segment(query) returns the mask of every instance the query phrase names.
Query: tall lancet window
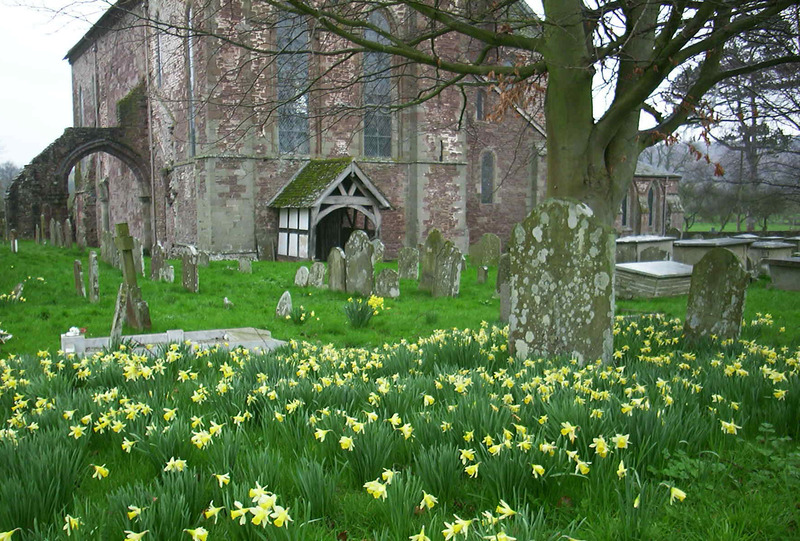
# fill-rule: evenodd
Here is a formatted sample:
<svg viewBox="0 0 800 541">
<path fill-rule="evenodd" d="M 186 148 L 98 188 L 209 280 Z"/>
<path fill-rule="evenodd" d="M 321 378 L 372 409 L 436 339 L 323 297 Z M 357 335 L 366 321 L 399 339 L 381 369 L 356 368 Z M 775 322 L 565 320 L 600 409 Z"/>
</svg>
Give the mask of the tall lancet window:
<svg viewBox="0 0 800 541">
<path fill-rule="evenodd" d="M 309 138 L 309 113 L 307 89 L 309 78 L 309 35 L 307 22 L 301 17 L 284 14 L 279 19 L 276 30 L 277 46 L 281 52 L 277 57 L 278 123 L 279 152 L 284 153 L 308 154 L 310 149 Z"/>
<path fill-rule="evenodd" d="M 364 85 L 363 94 L 365 108 L 364 119 L 364 155 L 372 157 L 392 157 L 392 119 L 390 110 L 391 102 L 391 56 L 387 53 L 368 51 L 363 54 Z M 386 17 L 377 11 L 373 11 L 368 19 L 371 24 L 383 32 L 389 33 L 389 25 Z M 383 44 L 389 44 L 389 39 L 369 27 L 364 33 L 365 39 Z"/>
</svg>

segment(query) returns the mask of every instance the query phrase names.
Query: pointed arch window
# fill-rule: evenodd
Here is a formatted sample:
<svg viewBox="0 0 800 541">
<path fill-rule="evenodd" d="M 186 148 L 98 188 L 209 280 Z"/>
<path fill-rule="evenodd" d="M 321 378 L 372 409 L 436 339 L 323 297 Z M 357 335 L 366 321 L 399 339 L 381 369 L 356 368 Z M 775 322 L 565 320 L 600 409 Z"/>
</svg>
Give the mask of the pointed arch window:
<svg viewBox="0 0 800 541">
<path fill-rule="evenodd" d="M 493 203 L 495 169 L 494 156 L 492 152 L 486 151 L 481 158 L 481 203 L 485 204 L 489 204 Z"/>
<path fill-rule="evenodd" d="M 392 119 L 390 110 L 391 102 L 391 56 L 387 53 L 368 51 L 363 54 L 363 68 L 364 74 L 363 96 L 365 108 L 364 119 L 364 155 L 372 157 L 392 157 Z M 369 15 L 369 22 L 375 27 L 388 34 L 389 30 L 389 23 L 385 16 L 376 10 Z M 378 31 L 368 28 L 364 32 L 365 39 L 382 44 L 388 44 L 389 40 Z"/>
<path fill-rule="evenodd" d="M 276 31 L 277 46 L 282 52 L 277 56 L 278 130 L 279 152 L 286 153 L 309 154 L 308 96 L 306 92 L 309 80 L 309 35 L 307 23 L 303 17 L 282 14 L 278 21 Z"/>
</svg>

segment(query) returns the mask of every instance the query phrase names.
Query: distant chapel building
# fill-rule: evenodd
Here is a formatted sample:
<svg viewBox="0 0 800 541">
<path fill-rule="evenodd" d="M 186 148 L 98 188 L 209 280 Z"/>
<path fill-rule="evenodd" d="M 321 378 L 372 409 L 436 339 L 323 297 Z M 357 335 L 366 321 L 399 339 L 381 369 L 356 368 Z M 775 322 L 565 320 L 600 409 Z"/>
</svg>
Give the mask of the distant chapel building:
<svg viewBox="0 0 800 541">
<path fill-rule="evenodd" d="M 430 67 L 410 65 L 385 53 L 359 53 L 346 58 L 325 54 L 343 47 L 344 42 L 305 20 L 278 13 L 263 4 L 246 0 L 204 3 L 181 0 L 119 0 L 67 54 L 73 73 L 74 126 L 25 169 L 7 196 L 10 226 L 31 237 L 35 225 L 67 217 L 67 177 L 74 167 L 75 185 L 72 212 L 78 235 L 92 245 L 117 222 L 126 222 L 147 248 L 158 241 L 171 250 L 190 244 L 208 252 L 270 258 L 325 259 L 332 246 L 342 246 L 353 229 L 362 229 L 384 241 L 388 258 L 395 256 L 401 247 L 418 245 L 434 226 L 463 249 L 489 231 L 506 240 L 514 224 L 524 219 L 546 191 L 544 121 L 540 96 L 528 110 L 510 109 L 500 121 L 491 119 L 499 95 L 484 79 L 468 79 L 412 107 L 394 107 L 426 93 L 438 74 Z M 617 223 L 621 234 L 662 233 L 670 226 L 678 228 L 677 177 L 650 171 L 631 188 Z M 368 18 L 376 27 L 395 32 L 412 32 L 414 23 L 392 11 L 373 11 Z M 445 34 L 435 42 L 440 50 L 471 52 L 474 46 L 464 38 Z"/>
</svg>

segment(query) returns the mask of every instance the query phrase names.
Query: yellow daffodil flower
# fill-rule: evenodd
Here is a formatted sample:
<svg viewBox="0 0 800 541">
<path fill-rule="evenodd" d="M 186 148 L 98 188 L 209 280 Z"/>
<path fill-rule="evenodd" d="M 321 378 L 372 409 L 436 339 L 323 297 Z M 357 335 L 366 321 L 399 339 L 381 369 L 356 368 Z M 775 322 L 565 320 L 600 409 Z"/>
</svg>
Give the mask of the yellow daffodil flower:
<svg viewBox="0 0 800 541">
<path fill-rule="evenodd" d="M 426 508 L 429 509 L 433 508 L 439 500 L 433 495 L 429 494 L 425 491 L 423 491 L 423 497 L 418 507 L 422 509 Z"/>
<path fill-rule="evenodd" d="M 125 530 L 126 536 L 126 541 L 140 541 L 149 530 L 146 530 L 142 532 L 138 533 L 129 530 Z"/>
<path fill-rule="evenodd" d="M 105 468 L 105 464 L 100 466 L 92 464 L 94 471 L 92 477 L 97 479 L 101 479 L 107 477 L 109 473 L 109 469 Z"/>
<path fill-rule="evenodd" d="M 423 524 L 420 533 L 409 536 L 410 541 L 431 541 L 429 537 L 425 534 L 425 528 Z"/>
<path fill-rule="evenodd" d="M 204 527 L 199 527 L 195 529 L 184 529 L 183 531 L 187 533 L 192 537 L 192 541 L 206 541 L 208 536 L 208 532 Z"/>
</svg>

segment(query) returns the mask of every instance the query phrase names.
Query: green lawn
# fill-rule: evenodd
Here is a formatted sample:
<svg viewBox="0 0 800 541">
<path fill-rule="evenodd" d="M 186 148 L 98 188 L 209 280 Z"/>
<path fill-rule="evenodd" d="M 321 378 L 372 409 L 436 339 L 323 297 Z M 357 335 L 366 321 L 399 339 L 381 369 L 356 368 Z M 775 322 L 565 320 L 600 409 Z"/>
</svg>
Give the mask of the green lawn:
<svg viewBox="0 0 800 541">
<path fill-rule="evenodd" d="M 744 223 L 741 224 L 741 229 L 737 230 L 737 226 L 735 221 L 726 224 L 724 229 L 720 229 L 720 223 L 700 222 L 695 222 L 688 230 L 689 233 L 697 233 L 710 232 L 713 228 L 716 232 L 735 233 L 747 233 L 746 228 Z M 768 221 L 768 230 L 771 232 L 792 231 L 796 231 L 800 230 L 800 219 L 787 220 L 785 219 L 777 219 Z M 756 224 L 755 234 L 761 232 L 764 224 Z"/>
</svg>

